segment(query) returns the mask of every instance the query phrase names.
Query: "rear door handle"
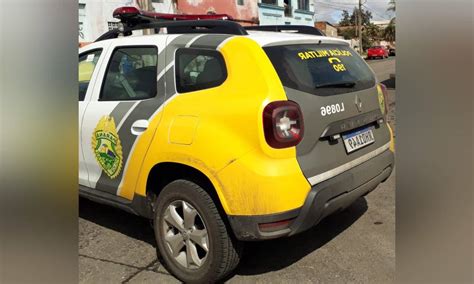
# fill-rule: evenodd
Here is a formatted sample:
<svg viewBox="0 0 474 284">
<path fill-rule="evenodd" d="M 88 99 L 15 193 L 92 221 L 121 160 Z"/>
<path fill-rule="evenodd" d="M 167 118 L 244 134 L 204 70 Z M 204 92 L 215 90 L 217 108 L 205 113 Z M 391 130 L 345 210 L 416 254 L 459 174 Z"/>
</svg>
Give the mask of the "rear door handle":
<svg viewBox="0 0 474 284">
<path fill-rule="evenodd" d="M 146 131 L 149 125 L 149 124 L 148 120 L 136 120 L 132 125 L 131 129 L 131 133 L 134 135 L 140 135 L 145 131 Z"/>
</svg>

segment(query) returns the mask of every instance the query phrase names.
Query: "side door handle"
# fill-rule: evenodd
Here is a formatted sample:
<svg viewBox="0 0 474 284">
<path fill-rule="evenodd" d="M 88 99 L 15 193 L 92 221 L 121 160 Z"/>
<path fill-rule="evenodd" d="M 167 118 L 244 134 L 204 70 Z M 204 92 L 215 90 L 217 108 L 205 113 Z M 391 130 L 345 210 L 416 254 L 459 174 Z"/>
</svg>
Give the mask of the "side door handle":
<svg viewBox="0 0 474 284">
<path fill-rule="evenodd" d="M 149 124 L 148 120 L 138 120 L 134 122 L 131 127 L 131 133 L 134 135 L 140 135 L 145 131 L 146 131 L 149 125 Z"/>
</svg>

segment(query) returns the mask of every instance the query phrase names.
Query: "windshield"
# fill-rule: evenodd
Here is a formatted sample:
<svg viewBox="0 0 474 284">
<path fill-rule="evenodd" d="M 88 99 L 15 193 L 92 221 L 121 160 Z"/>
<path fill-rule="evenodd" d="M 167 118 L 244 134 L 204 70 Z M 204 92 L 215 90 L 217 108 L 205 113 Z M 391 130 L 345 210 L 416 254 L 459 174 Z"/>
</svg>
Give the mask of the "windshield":
<svg viewBox="0 0 474 284">
<path fill-rule="evenodd" d="M 357 53 L 347 46 L 332 44 L 300 44 L 294 45 L 265 47 L 264 49 L 270 59 L 280 78 L 284 86 L 317 95 L 325 96 L 351 92 L 369 88 L 375 86 L 375 79 L 372 72 L 364 61 Z"/>
</svg>

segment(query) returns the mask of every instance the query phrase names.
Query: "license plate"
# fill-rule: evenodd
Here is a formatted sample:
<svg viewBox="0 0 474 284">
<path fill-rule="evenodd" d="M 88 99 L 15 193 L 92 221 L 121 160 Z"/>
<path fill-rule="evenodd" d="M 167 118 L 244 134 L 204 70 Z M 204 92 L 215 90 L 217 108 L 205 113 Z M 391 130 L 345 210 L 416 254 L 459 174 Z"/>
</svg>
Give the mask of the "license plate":
<svg viewBox="0 0 474 284">
<path fill-rule="evenodd" d="M 342 136 L 347 153 L 350 153 L 371 144 L 375 142 L 375 139 L 373 134 L 372 127 L 368 128 L 366 128 L 353 132 L 343 135 Z"/>
</svg>

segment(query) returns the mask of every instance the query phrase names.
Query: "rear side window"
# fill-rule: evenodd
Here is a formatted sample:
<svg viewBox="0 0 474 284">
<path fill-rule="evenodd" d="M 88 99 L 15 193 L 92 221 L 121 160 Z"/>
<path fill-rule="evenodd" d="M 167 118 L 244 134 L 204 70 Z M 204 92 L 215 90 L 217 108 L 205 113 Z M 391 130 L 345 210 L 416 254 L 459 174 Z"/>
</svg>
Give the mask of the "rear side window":
<svg viewBox="0 0 474 284">
<path fill-rule="evenodd" d="M 317 95 L 326 96 L 352 92 L 369 88 L 375 86 L 375 79 L 373 74 L 365 62 L 357 53 L 347 46 L 331 44 L 302 44 L 300 45 L 276 46 L 263 48 L 264 49 L 276 70 L 284 86 Z"/>
<path fill-rule="evenodd" d="M 156 47 L 120 47 L 115 50 L 109 62 L 105 76 L 100 98 L 101 101 L 141 100 L 151 98 L 156 96 L 157 88 L 157 60 L 158 52 Z"/>
<path fill-rule="evenodd" d="M 220 85 L 227 79 L 227 73 L 225 63 L 223 57 L 219 52 L 214 50 L 192 49 L 185 48 L 187 49 L 178 49 L 176 53 L 176 83 L 177 91 L 180 93 L 195 91 L 215 87 Z"/>
<path fill-rule="evenodd" d="M 78 72 L 79 78 L 79 101 L 83 101 L 85 97 L 93 72 L 100 56 L 102 50 L 98 49 L 84 53 L 79 56 Z"/>
</svg>

